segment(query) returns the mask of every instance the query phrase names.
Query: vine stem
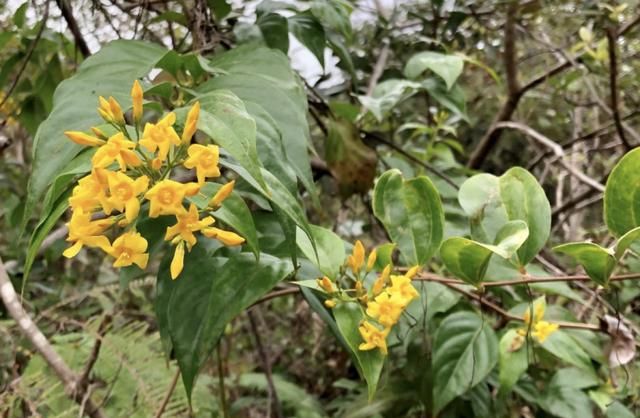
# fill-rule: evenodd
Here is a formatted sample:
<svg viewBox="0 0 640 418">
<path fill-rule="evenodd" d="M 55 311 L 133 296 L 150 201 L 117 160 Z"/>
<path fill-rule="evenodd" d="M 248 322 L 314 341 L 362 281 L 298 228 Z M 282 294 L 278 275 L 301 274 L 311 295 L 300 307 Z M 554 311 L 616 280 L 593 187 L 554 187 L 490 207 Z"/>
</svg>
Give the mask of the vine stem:
<svg viewBox="0 0 640 418">
<path fill-rule="evenodd" d="M 172 396 L 177 384 L 180 374 L 180 370 L 178 366 L 175 374 L 159 408 L 154 416 L 156 418 L 160 418 L 163 414 Z"/>
<path fill-rule="evenodd" d="M 221 349 L 221 345 L 222 341 L 220 341 L 216 347 L 218 376 L 219 382 L 220 401 L 222 412 L 224 418 L 228 418 L 228 413 L 226 401 L 226 389 L 225 384 L 224 369 L 222 360 Z"/>
</svg>

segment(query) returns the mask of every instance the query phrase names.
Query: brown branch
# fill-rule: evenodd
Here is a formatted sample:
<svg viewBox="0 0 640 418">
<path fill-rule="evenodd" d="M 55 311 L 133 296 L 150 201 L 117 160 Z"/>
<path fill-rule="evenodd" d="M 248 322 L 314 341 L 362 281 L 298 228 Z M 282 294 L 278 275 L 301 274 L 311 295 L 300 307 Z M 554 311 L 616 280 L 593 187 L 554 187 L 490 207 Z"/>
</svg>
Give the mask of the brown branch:
<svg viewBox="0 0 640 418">
<path fill-rule="evenodd" d="M 611 101 L 611 108 L 617 133 L 624 146 L 627 151 L 632 149 L 632 145 L 628 141 L 625 134 L 619 110 L 619 90 L 617 84 L 618 67 L 617 58 L 617 48 L 616 44 L 617 40 L 616 28 L 611 26 L 607 29 L 606 34 L 608 43 L 609 63 L 609 81 Z"/>
<path fill-rule="evenodd" d="M 78 385 L 78 379 L 75 374 L 55 350 L 51 344 L 39 329 L 28 314 L 24 309 L 7 274 L 1 259 L 0 260 L 0 296 L 9 314 L 19 327 L 24 335 L 33 345 L 36 350 L 44 359 L 63 383 L 66 394 L 82 407 L 84 406 L 84 411 L 90 418 L 105 418 L 104 414 L 95 404 L 90 397 L 86 397 L 86 389 Z"/>
<path fill-rule="evenodd" d="M 89 381 L 89 377 L 92 370 L 99 356 L 100 351 L 102 344 L 102 340 L 107 331 L 107 329 L 111 321 L 111 315 L 107 314 L 104 317 L 98 328 L 95 342 L 91 353 L 88 359 L 82 372 L 77 380 L 77 384 L 79 388 L 86 388 Z"/>
<path fill-rule="evenodd" d="M 74 38 L 76 45 L 85 59 L 92 54 L 91 53 L 85 40 L 80 30 L 76 20 L 73 15 L 72 11 L 68 4 L 66 0 L 56 0 L 56 4 L 57 4 Z"/>
<path fill-rule="evenodd" d="M 0 102 L 0 110 L 8 100 L 17 86 L 35 49 L 41 38 L 49 16 L 49 0 L 47 0 L 45 4 L 45 8 L 42 19 L 40 27 L 33 41 L 30 45 L 26 53 L 25 57 L 17 74 L 9 88 Z"/>
<path fill-rule="evenodd" d="M 160 418 L 163 414 L 169 402 L 176 387 L 180 374 L 180 370 L 178 366 L 177 369 L 164 397 L 162 402 L 155 415 L 154 414 L 154 418 Z"/>
<path fill-rule="evenodd" d="M 383 72 L 387 62 L 389 55 L 390 49 L 390 45 L 389 41 L 385 39 L 383 42 L 383 46 L 381 50 L 370 77 L 366 93 L 367 96 L 371 96 L 379 79 Z"/>
</svg>

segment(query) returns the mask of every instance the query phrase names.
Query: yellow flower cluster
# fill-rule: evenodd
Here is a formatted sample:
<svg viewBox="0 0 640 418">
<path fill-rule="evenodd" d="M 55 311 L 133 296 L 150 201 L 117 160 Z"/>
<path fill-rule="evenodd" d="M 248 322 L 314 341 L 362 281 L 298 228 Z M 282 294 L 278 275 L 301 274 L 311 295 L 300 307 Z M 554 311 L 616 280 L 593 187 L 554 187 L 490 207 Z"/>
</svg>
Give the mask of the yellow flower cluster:
<svg viewBox="0 0 640 418">
<path fill-rule="evenodd" d="M 176 217 L 176 224 L 167 228 L 164 239 L 176 246 L 170 269 L 171 277 L 176 279 L 183 269 L 185 249 L 190 250 L 197 242 L 196 232 L 230 246 L 241 245 L 245 240 L 235 233 L 210 226 L 216 221 L 211 215 L 232 192 L 234 185 L 233 180 L 221 187 L 211 200 L 207 208 L 201 211 L 192 203 L 185 208 L 185 199 L 198 194 L 206 179 L 219 177 L 219 148 L 215 145 L 190 144 L 196 131 L 201 106 L 196 102 L 189 110 L 181 137 L 175 130 L 176 114 L 171 112 L 155 123 L 146 123 L 140 136 L 143 113 L 143 90 L 136 79 L 131 90 L 133 129 L 129 129 L 122 108 L 113 97 L 99 99 L 98 112 L 115 133 L 109 136 L 96 126 L 91 128 L 92 134 L 78 131 L 68 131 L 64 134 L 75 143 L 97 148 L 92 158 L 92 171 L 77 182 L 68 201 L 73 213 L 68 224 L 69 232 L 67 240 L 73 244 L 63 252 L 65 257 L 74 257 L 84 247 L 100 248 L 115 259 L 113 265 L 117 267 L 136 265 L 144 269 L 148 262 L 148 241 L 135 229 L 142 205 L 149 201 L 148 217 L 155 218 L 164 214 Z M 183 183 L 170 179 L 173 169 L 180 166 L 195 170 L 196 182 Z M 112 243 L 106 234 L 111 227 L 123 228 Z"/>
<path fill-rule="evenodd" d="M 524 313 L 523 318 L 526 326 L 517 330 L 517 331 L 520 336 L 525 337 L 529 331 L 534 338 L 540 343 L 543 343 L 549 336 L 559 329 L 558 324 L 554 324 L 543 320 L 546 305 L 543 299 L 541 298 L 534 302 L 533 309 L 529 308 Z M 533 310 L 533 322 L 531 316 L 531 310 Z"/>
<path fill-rule="evenodd" d="M 387 265 L 372 284 L 369 290 L 365 289 L 364 283 L 366 277 L 374 268 L 377 257 L 377 252 L 374 248 L 365 261 L 365 249 L 362 243 L 358 240 L 355 244 L 351 255 L 347 257 L 346 265 L 351 272 L 351 277 L 354 281 L 354 289 L 339 290 L 327 276 L 323 277 L 317 281 L 318 286 L 333 297 L 326 301 L 325 305 L 331 308 L 341 301 L 357 301 L 362 308 L 366 319 L 359 325 L 359 332 L 364 341 L 359 345 L 359 349 L 364 351 L 378 348 L 383 354 L 387 355 L 387 346 L 386 339 L 392 328 L 398 321 L 404 311 L 414 298 L 419 297 L 418 292 L 412 284 L 412 279 L 418 271 L 418 267 L 413 267 L 403 275 L 391 275 L 391 265 Z"/>
</svg>

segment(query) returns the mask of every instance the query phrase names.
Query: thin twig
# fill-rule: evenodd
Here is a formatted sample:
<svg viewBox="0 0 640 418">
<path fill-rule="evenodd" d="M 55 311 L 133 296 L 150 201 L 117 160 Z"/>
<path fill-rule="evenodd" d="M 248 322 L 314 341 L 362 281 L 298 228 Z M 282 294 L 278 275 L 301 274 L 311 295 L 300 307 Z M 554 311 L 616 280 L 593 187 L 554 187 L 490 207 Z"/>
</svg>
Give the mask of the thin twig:
<svg viewBox="0 0 640 418">
<path fill-rule="evenodd" d="M 42 19 L 40 27 L 33 41 L 30 45 L 25 56 L 25 57 L 17 74 L 9 88 L 0 102 L 0 110 L 8 100 L 17 86 L 36 47 L 41 38 L 49 16 L 49 0 L 47 0 L 45 4 L 45 8 Z"/>
<path fill-rule="evenodd" d="M 627 151 L 633 148 L 632 146 L 628 141 L 625 134 L 620 115 L 619 108 L 619 93 L 617 85 L 618 66 L 617 59 L 617 49 L 616 45 L 617 39 L 615 26 L 612 26 L 607 29 L 606 33 L 608 42 L 609 62 L 609 79 L 611 106 L 616 129 L 619 137 Z"/>
<path fill-rule="evenodd" d="M 97 337 L 95 342 L 91 353 L 87 361 L 83 370 L 79 376 L 77 381 L 77 385 L 81 388 L 85 387 L 88 383 L 90 374 L 99 356 L 103 338 L 111 321 L 111 314 L 105 315 L 98 328 L 97 333 Z"/>
<path fill-rule="evenodd" d="M 226 397 L 225 375 L 222 358 L 221 349 L 222 339 L 218 344 L 216 348 L 217 352 L 217 365 L 218 371 L 219 389 L 220 404 L 222 411 L 223 418 L 228 418 L 228 413 Z"/>
<path fill-rule="evenodd" d="M 178 366 L 177 369 L 169 386 L 161 404 L 159 408 L 153 418 L 160 418 L 163 414 L 170 400 L 175 389 L 180 376 L 180 370 Z"/>
<path fill-rule="evenodd" d="M 272 399 L 275 406 L 275 414 L 276 418 L 284 418 L 273 379 L 270 361 L 261 340 L 254 315 L 252 310 L 248 310 L 247 312 L 252 332 L 256 341 L 256 345 L 262 364 L 267 382 L 269 394 L 269 398 Z"/>
<path fill-rule="evenodd" d="M 74 17 L 71 9 L 65 0 L 56 0 L 56 4 L 57 4 L 74 38 L 76 45 L 85 59 L 91 55 L 90 50 L 80 30 L 76 20 Z"/>
</svg>

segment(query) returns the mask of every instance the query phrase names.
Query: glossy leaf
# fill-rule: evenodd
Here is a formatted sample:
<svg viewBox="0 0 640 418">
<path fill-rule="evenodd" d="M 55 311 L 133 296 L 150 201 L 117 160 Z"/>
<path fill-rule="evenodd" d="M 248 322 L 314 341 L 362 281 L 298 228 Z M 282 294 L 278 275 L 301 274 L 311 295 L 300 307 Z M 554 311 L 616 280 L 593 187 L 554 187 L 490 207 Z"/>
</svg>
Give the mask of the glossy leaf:
<svg viewBox="0 0 640 418">
<path fill-rule="evenodd" d="M 313 225 L 309 226 L 314 239 L 316 249 L 308 237 L 301 229 L 297 229 L 297 244 L 304 256 L 317 266 L 321 273 L 332 279 L 336 279 L 344 262 L 345 256 L 345 250 L 344 243 L 340 237 L 328 229 Z"/>
<path fill-rule="evenodd" d="M 345 36 L 348 40 L 351 36 L 351 24 L 349 15 L 351 6 L 346 2 L 342 0 L 312 0 L 310 12 L 326 27 Z"/>
<path fill-rule="evenodd" d="M 425 175 L 409 180 L 404 180 L 399 170 L 389 170 L 380 177 L 375 186 L 372 206 L 375 216 L 381 221 L 394 243 L 396 243 L 404 261 L 411 265 L 424 265 L 438 249 L 442 240 L 444 224 L 444 216 L 439 194 L 431 182 Z"/>
<path fill-rule="evenodd" d="M 391 79 L 380 82 L 375 87 L 371 95 L 365 95 L 357 96 L 362 105 L 374 115 L 378 121 L 382 121 L 387 115 L 396 105 L 412 96 L 420 90 L 421 84 L 407 80 L 395 79 Z"/>
<path fill-rule="evenodd" d="M 500 392 L 504 394 L 509 393 L 518 380 L 526 371 L 529 365 L 527 342 L 525 338 L 519 335 L 516 330 L 512 329 L 504 334 L 499 343 L 499 372 Z"/>
<path fill-rule="evenodd" d="M 385 356 L 377 349 L 365 351 L 358 350 L 358 347 L 363 341 L 358 329 L 361 322 L 365 319 L 362 310 L 358 307 L 356 303 L 341 303 L 332 309 L 337 326 L 349 347 L 352 356 L 357 366 L 360 373 L 367 383 L 370 401 L 375 393 L 384 362 Z"/>
<path fill-rule="evenodd" d="M 594 243 L 586 242 L 576 242 L 561 245 L 554 247 L 554 251 L 560 252 L 568 255 L 575 259 L 585 270 L 588 276 L 594 281 L 603 287 L 607 287 L 609 279 L 616 265 L 617 261 L 613 251 L 614 250 L 606 249 Z"/>
<path fill-rule="evenodd" d="M 324 54 L 326 42 L 326 38 L 324 29 L 322 25 L 311 13 L 306 12 L 294 15 L 288 19 L 290 31 L 299 41 L 311 51 L 318 60 L 322 67 L 324 67 Z"/>
<path fill-rule="evenodd" d="M 570 364 L 591 372 L 593 371 L 593 369 L 589 355 L 581 348 L 571 336 L 562 330 L 557 330 L 550 335 L 541 345 L 548 352 Z"/>
<path fill-rule="evenodd" d="M 258 18 L 257 24 L 261 31 L 266 44 L 271 48 L 278 49 L 286 54 L 288 52 L 289 46 L 288 22 L 285 17 L 277 13 L 266 13 Z"/>
<path fill-rule="evenodd" d="M 635 149 L 625 154 L 622 158 L 612 170 L 607 180 L 604 197 L 604 219 L 610 232 L 616 237 L 620 237 L 629 231 L 640 226 L 640 149 Z"/>
<path fill-rule="evenodd" d="M 455 398 L 463 394 L 480 382 L 492 371 L 498 360 L 498 342 L 493 330 L 487 322 L 474 313 L 466 311 L 462 311 L 450 315 L 444 319 L 438 328 L 433 341 L 433 403 L 433 414 L 436 415 Z"/>
<path fill-rule="evenodd" d="M 640 226 L 629 231 L 619 238 L 615 246 L 615 252 L 614 254 L 616 259 L 621 259 L 626 251 L 630 247 L 637 241 L 640 240 Z"/>
<path fill-rule="evenodd" d="M 452 87 L 462 72 L 464 64 L 464 60 L 460 56 L 448 55 L 431 51 L 426 51 L 414 55 L 410 58 L 405 67 L 404 72 L 405 76 L 410 79 L 417 79 L 427 70 L 431 70 L 445 81 L 448 89 Z"/>
<path fill-rule="evenodd" d="M 514 167 L 509 170 L 499 177 L 488 174 L 479 174 L 470 178 L 462 184 L 458 195 L 459 203 L 470 218 L 472 236 L 475 240 L 486 243 L 494 242 L 496 234 L 508 221 L 519 220 L 524 221 L 529 229 L 529 237 L 517 252 L 519 265 L 524 266 L 532 260 L 545 245 L 550 233 L 551 217 L 551 209 L 543 189 L 532 174 L 520 167 Z"/>
<path fill-rule="evenodd" d="M 31 214 L 37 201 L 41 198 L 47 188 L 57 175 L 83 148 L 69 140 L 62 132 L 69 130 L 83 131 L 100 124 L 102 120 L 96 110 L 99 96 L 114 96 L 126 110 L 131 102 L 129 95 L 133 80 L 146 75 L 167 52 L 164 48 L 154 44 L 137 41 L 117 40 L 103 46 L 99 52 L 84 61 L 74 76 L 60 83 L 55 92 L 53 110 L 39 128 L 34 139 L 33 152 L 33 167 L 28 189 L 24 218 L 25 222 Z"/>
<path fill-rule="evenodd" d="M 164 338 L 168 337 L 179 365 L 186 390 L 190 397 L 197 374 L 203 363 L 216 345 L 226 326 L 233 318 L 256 301 L 292 271 L 292 265 L 263 253 L 259 262 L 250 254 L 234 254 L 231 258 L 211 257 L 201 245 L 196 245 L 191 252 L 185 255 L 184 270 L 176 280 L 172 280 L 169 274 L 169 266 L 172 257 L 171 253 L 167 254 L 160 267 L 159 271 L 155 307 L 160 331 Z"/>
</svg>

